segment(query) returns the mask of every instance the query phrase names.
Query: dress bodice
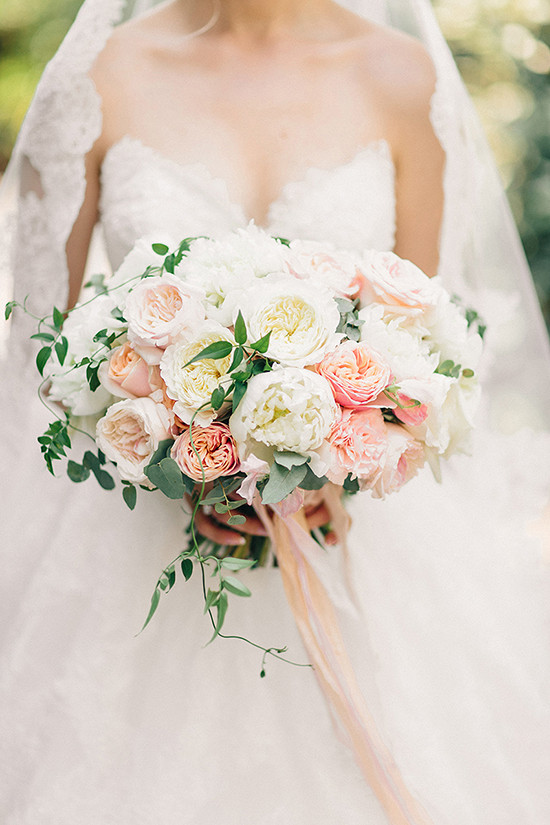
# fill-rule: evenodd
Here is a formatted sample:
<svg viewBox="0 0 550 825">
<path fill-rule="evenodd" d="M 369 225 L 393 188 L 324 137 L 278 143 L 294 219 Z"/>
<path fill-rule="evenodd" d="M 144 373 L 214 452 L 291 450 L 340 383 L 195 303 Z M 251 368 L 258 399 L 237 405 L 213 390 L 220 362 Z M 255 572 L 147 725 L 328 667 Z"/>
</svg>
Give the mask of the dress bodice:
<svg viewBox="0 0 550 825">
<path fill-rule="evenodd" d="M 132 137 L 125 137 L 110 148 L 103 163 L 102 174 L 101 220 L 110 261 L 113 267 L 117 267 L 138 238 L 158 231 L 178 239 L 203 234 L 218 235 L 246 225 L 249 221 L 242 206 L 231 201 L 225 181 L 213 176 L 202 163 L 179 164 Z M 395 241 L 395 171 L 388 142 L 380 139 L 359 150 L 352 160 L 333 169 L 310 168 L 301 180 L 288 183 L 270 207 L 264 228 L 272 235 L 313 240 L 329 240 L 341 248 L 356 249 L 369 248 L 392 249 Z"/>
</svg>

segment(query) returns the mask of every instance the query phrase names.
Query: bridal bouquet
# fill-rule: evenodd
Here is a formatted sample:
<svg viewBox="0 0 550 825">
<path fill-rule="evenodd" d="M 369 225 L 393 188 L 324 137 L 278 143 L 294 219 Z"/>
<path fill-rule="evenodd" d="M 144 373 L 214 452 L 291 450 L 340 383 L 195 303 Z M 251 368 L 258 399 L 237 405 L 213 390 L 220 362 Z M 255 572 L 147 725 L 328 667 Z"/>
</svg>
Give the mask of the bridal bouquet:
<svg viewBox="0 0 550 825">
<path fill-rule="evenodd" d="M 188 500 L 192 509 L 190 544 L 160 576 L 147 622 L 156 609 L 161 593 L 174 585 L 177 566 L 188 580 L 195 562 L 214 561 L 220 587 L 208 591 L 206 609 L 217 608 L 215 633 L 220 631 L 227 606 L 227 592 L 249 596 L 247 587 L 228 573 L 255 564 L 255 560 L 218 553 L 205 555 L 193 524 L 199 507 L 213 507 L 234 525 L 245 522 L 239 509 L 255 503 L 287 516 L 301 507 L 305 491 L 318 490 L 329 482 L 349 492 L 369 490 L 377 498 L 400 489 L 427 461 L 437 475 L 439 460 L 466 448 L 479 391 L 476 370 L 481 351 L 483 329 L 475 312 L 463 310 L 435 278 L 430 280 L 417 267 L 389 252 L 369 251 L 360 255 L 333 248 L 330 244 L 273 238 L 252 224 L 220 239 L 192 238 L 179 243 L 140 240 L 111 278 L 93 276 L 80 303 L 64 317 L 58 309 L 41 321 L 34 337 L 42 343 L 36 363 L 48 386 L 47 397 L 66 408 L 39 440 L 48 468 L 53 472 L 53 461 L 67 457 L 71 428 L 83 428 L 79 417 L 96 416 L 94 446 L 80 461 L 68 460 L 67 472 L 76 483 L 94 475 L 107 490 L 116 486 L 109 467 L 116 467 L 127 506 L 135 508 L 138 489 L 158 489 L 171 499 Z"/>
</svg>

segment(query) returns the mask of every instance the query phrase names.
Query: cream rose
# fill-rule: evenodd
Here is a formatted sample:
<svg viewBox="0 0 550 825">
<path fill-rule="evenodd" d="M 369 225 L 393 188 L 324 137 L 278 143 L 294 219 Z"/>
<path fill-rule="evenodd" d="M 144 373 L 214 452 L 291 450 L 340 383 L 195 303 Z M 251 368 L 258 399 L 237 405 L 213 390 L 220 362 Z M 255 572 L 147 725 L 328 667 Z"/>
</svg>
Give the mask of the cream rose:
<svg viewBox="0 0 550 825">
<path fill-rule="evenodd" d="M 206 321 L 198 328 L 194 336 L 186 337 L 167 348 L 162 356 L 160 367 L 162 377 L 165 382 L 167 395 L 175 402 L 173 408 L 174 412 L 183 422 L 188 424 L 196 412 L 195 422 L 203 426 L 208 425 L 217 414 L 208 406 L 198 412 L 199 408 L 209 401 L 212 393 L 219 385 L 228 372 L 231 361 L 231 356 L 221 359 L 203 359 L 187 365 L 199 352 L 211 344 L 218 341 L 234 342 L 230 332 L 225 328 L 213 321 Z"/>
<path fill-rule="evenodd" d="M 357 343 L 350 341 L 344 341 L 332 352 L 328 353 L 320 363 L 316 365 L 315 370 L 328 381 L 331 387 L 336 401 L 342 406 L 348 408 L 362 407 L 375 402 L 377 398 L 389 384 L 391 379 L 391 372 L 389 367 L 380 356 L 365 343 Z"/>
<path fill-rule="evenodd" d="M 129 341 L 112 351 L 109 360 L 102 363 L 99 369 L 98 376 L 103 386 L 114 396 L 125 398 L 134 398 L 148 396 L 154 391 L 162 387 L 158 366 L 151 366 L 133 349 Z"/>
<path fill-rule="evenodd" d="M 308 281 L 299 281 L 294 278 L 289 277 L 263 283 L 253 288 L 247 296 L 247 304 L 243 312 L 247 325 L 250 340 L 257 340 L 271 332 L 267 356 L 286 366 L 302 367 L 320 361 L 324 354 L 337 346 L 344 335 L 336 332 L 340 319 L 338 308 L 330 292 L 321 285 Z"/>
<path fill-rule="evenodd" d="M 252 453 L 260 459 L 269 460 L 274 450 L 289 451 L 310 456 L 312 469 L 320 476 L 325 472 L 320 451 L 337 415 L 337 408 L 329 385 L 322 377 L 311 371 L 290 367 L 285 367 L 254 376 L 249 382 L 247 392 L 229 422 L 230 428 L 240 447 L 241 456 L 245 458 Z"/>
<path fill-rule="evenodd" d="M 107 458 L 115 462 L 121 478 L 136 483 L 146 483 L 147 479 L 144 473 L 144 469 L 158 447 L 160 441 L 169 437 L 170 420 L 167 410 L 161 405 L 148 398 L 140 398 L 132 400 L 123 400 L 112 405 L 98 422 L 96 430 L 96 442 Z"/>
<path fill-rule="evenodd" d="M 186 428 L 184 432 L 176 439 L 171 451 L 171 455 L 185 475 L 198 482 L 203 481 L 203 469 L 205 481 L 211 481 L 220 477 L 235 474 L 239 469 L 239 462 L 236 444 L 229 428 L 226 424 L 219 422 L 213 422 L 206 427 L 192 425 L 192 447 L 190 428 Z"/>
<path fill-rule="evenodd" d="M 145 278 L 128 294 L 124 310 L 128 323 L 128 338 L 132 344 L 149 363 L 159 363 L 163 349 L 175 340 L 182 332 L 191 330 L 205 317 L 204 309 L 198 298 L 199 293 L 184 284 L 176 276 L 164 275 L 157 277 Z"/>
</svg>

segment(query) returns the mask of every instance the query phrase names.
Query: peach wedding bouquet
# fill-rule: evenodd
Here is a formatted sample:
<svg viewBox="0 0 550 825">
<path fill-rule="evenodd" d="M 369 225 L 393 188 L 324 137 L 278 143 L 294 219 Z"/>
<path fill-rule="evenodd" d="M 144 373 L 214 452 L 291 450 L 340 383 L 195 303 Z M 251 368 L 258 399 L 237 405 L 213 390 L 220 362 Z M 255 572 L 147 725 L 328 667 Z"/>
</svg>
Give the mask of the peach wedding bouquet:
<svg viewBox="0 0 550 825">
<path fill-rule="evenodd" d="M 119 477 L 126 504 L 133 510 L 139 495 L 154 490 L 186 503 L 191 513 L 190 544 L 159 577 L 149 619 L 162 593 L 170 589 L 180 568 L 185 579 L 208 557 L 193 524 L 199 507 L 213 508 L 235 527 L 244 522 L 242 507 L 267 508 L 285 518 L 301 509 L 305 497 L 327 485 L 350 492 L 367 491 L 379 499 L 402 488 L 426 462 L 437 475 L 440 460 L 467 448 L 480 391 L 477 374 L 484 330 L 475 312 L 464 308 L 434 279 L 391 252 L 350 253 L 325 243 L 274 238 L 252 224 L 221 238 L 189 238 L 180 243 L 167 239 L 140 239 L 112 277 L 93 276 L 87 283 L 79 304 L 64 316 L 57 308 L 39 323 L 34 337 L 42 344 L 36 360 L 48 398 L 63 407 L 39 441 L 50 472 L 55 461 L 66 460 L 69 479 L 80 483 L 93 474 L 102 486 L 111 490 Z M 254 558 L 237 558 L 216 546 L 215 561 L 220 587 L 208 590 L 207 609 L 218 608 L 218 632 L 227 606 L 227 592 L 249 596 L 248 588 L 230 573 L 254 564 Z M 72 429 L 87 430 L 93 416 L 90 448 L 79 461 L 69 455 Z"/>
</svg>

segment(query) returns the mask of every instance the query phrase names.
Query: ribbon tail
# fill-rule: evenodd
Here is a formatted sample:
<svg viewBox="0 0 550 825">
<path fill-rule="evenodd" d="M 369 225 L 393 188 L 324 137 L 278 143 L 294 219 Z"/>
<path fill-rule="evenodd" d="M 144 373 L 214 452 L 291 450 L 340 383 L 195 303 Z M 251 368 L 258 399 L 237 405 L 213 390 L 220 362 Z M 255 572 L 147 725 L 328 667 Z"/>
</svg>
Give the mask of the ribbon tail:
<svg viewBox="0 0 550 825">
<path fill-rule="evenodd" d="M 424 809 L 408 790 L 391 754 L 382 739 L 362 695 L 346 650 L 333 605 L 322 583 L 306 557 L 319 553 L 319 548 L 311 538 L 303 510 L 290 517 L 270 516 L 264 505 L 257 501 L 255 507 L 272 540 L 288 600 L 318 680 L 334 718 L 339 721 L 364 775 L 387 815 L 390 825 L 433 825 Z"/>
</svg>

